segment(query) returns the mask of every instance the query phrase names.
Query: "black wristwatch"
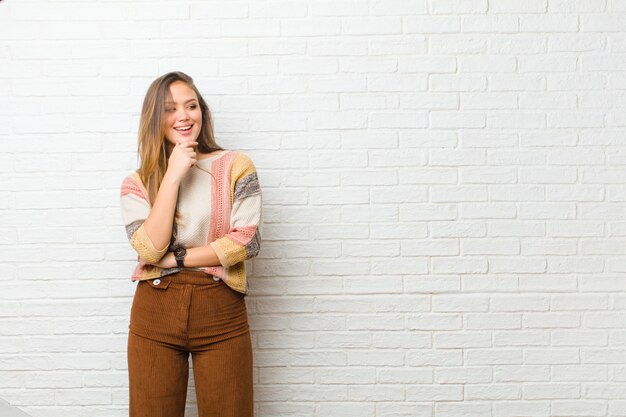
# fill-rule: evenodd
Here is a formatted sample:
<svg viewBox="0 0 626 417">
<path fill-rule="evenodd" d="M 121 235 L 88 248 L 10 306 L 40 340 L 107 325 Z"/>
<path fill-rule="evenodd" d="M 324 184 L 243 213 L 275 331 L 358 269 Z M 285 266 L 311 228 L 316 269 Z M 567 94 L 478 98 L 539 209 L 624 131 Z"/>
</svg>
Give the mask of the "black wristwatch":
<svg viewBox="0 0 626 417">
<path fill-rule="evenodd" d="M 186 254 L 186 249 L 183 247 L 179 247 L 174 250 L 174 254 L 178 267 L 184 268 L 184 263 L 183 261 Z"/>
</svg>

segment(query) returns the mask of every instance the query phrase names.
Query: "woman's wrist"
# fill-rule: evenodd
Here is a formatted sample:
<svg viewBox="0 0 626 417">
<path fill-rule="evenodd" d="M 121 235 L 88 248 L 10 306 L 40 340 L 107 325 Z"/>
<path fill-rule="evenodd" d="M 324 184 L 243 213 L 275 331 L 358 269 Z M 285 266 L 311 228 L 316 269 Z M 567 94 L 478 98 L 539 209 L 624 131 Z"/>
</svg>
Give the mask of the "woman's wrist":
<svg viewBox="0 0 626 417">
<path fill-rule="evenodd" d="M 173 252 L 169 251 L 165 253 L 165 254 L 157 263 L 153 264 L 150 264 L 161 268 L 173 268 L 177 266 L 177 263 Z"/>
<path fill-rule="evenodd" d="M 181 182 L 181 180 L 172 175 L 170 171 L 166 171 L 166 172 L 163 178 L 162 183 L 166 183 L 166 184 L 175 186 L 179 186 Z"/>
<path fill-rule="evenodd" d="M 167 252 L 167 257 L 168 257 L 166 261 L 167 268 L 172 268 L 177 267 L 177 262 L 174 255 L 174 252 Z"/>
</svg>

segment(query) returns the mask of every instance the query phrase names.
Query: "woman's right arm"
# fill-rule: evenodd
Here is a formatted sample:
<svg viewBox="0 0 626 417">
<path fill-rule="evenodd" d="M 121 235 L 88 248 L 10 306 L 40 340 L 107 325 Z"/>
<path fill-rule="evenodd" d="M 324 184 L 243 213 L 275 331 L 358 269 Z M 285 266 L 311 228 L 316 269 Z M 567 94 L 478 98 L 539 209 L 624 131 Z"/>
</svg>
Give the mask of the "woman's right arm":
<svg viewBox="0 0 626 417">
<path fill-rule="evenodd" d="M 182 180 L 189 170 L 196 162 L 196 154 L 193 148 L 199 143 L 195 141 L 182 144 L 180 142 L 174 147 L 168 160 L 168 167 L 161 183 L 151 210 L 149 215 L 143 225 L 144 230 L 152 244 L 154 248 L 163 248 L 155 250 L 164 255 L 170 243 L 172 234 L 173 220 L 177 203 L 179 187 Z"/>
<path fill-rule="evenodd" d="M 155 264 L 166 254 L 171 238 L 173 221 L 180 183 L 189 170 L 196 162 L 196 154 L 193 148 L 198 142 L 192 142 L 184 144 L 177 144 L 174 148 L 168 162 L 168 168 L 161 183 L 154 202 L 151 207 L 144 187 L 139 182 L 137 174 L 126 178 L 122 184 L 121 195 L 121 208 L 128 237 L 132 246 L 144 263 Z"/>
<path fill-rule="evenodd" d="M 167 171 L 162 181 L 155 200 L 149 215 L 145 220 L 143 224 L 144 230 L 156 251 L 164 255 L 169 245 L 171 239 L 174 215 L 176 207 L 180 183 L 180 179 L 174 177 Z M 149 260 L 154 261 L 154 259 Z"/>
</svg>

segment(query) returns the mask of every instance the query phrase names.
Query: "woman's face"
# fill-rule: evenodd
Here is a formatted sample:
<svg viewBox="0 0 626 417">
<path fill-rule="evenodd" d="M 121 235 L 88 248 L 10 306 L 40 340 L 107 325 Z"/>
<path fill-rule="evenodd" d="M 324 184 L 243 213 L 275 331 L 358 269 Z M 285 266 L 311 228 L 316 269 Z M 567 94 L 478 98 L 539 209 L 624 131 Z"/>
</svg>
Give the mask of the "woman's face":
<svg viewBox="0 0 626 417">
<path fill-rule="evenodd" d="M 180 142 L 181 143 L 196 141 L 199 135 L 202 124 L 202 114 L 195 91 L 182 81 L 176 81 L 170 84 L 168 99 L 166 99 L 164 121 L 165 119 L 165 136 L 168 142 L 173 146 Z"/>
</svg>

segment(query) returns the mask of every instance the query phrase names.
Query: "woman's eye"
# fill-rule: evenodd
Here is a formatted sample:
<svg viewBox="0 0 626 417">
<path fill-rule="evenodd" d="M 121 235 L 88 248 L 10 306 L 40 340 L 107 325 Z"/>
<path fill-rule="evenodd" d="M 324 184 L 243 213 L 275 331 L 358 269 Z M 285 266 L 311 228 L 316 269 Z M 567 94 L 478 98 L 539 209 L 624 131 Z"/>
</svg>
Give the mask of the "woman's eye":
<svg viewBox="0 0 626 417">
<path fill-rule="evenodd" d="M 175 108 L 166 108 L 165 111 L 169 112 L 171 111 L 175 111 Z M 192 105 L 188 107 L 191 109 L 194 109 L 198 106 L 196 105 Z"/>
</svg>

